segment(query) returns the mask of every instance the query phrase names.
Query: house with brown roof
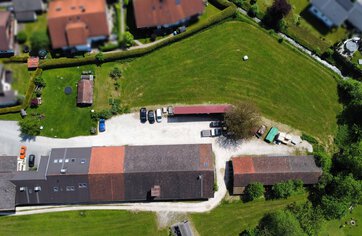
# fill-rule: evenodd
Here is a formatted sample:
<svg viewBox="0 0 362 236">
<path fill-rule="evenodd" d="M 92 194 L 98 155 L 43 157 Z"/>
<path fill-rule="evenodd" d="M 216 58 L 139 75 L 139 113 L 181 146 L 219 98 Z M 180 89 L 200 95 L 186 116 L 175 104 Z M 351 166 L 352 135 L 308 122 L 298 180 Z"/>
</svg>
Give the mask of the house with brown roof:
<svg viewBox="0 0 362 236">
<path fill-rule="evenodd" d="M 92 80 L 83 79 L 79 80 L 77 88 L 77 105 L 80 106 L 89 106 L 93 104 L 93 80 Z"/>
<path fill-rule="evenodd" d="M 137 28 L 151 28 L 155 27 L 160 28 L 165 28 L 174 26 L 182 24 L 188 21 L 193 18 L 196 18 L 204 12 L 204 4 L 203 0 L 133 0 L 133 4 L 135 19 L 136 24 Z"/>
<path fill-rule="evenodd" d="M 52 149 L 49 156 L 42 156 L 37 171 L 24 171 L 18 172 L 11 178 L 11 182 L 15 185 L 16 197 L 15 205 L 62 204 L 85 203 L 96 203 L 142 201 L 189 200 L 197 199 L 204 200 L 214 196 L 214 163 L 211 144 L 188 144 L 186 145 L 167 145 L 133 146 L 90 147 L 80 148 L 56 148 Z"/>
<path fill-rule="evenodd" d="M 49 3 L 48 14 L 48 28 L 52 46 L 53 49 L 62 49 L 64 50 L 74 48 L 79 51 L 90 51 L 92 43 L 105 40 L 107 39 L 110 33 L 110 26 L 108 20 L 108 15 L 107 6 L 105 0 L 54 0 Z"/>
<path fill-rule="evenodd" d="M 13 48 L 13 19 L 10 13 L 6 11 L 0 11 L 0 50 L 5 50 L 5 51 L 14 49 Z"/>
<path fill-rule="evenodd" d="M 273 185 L 280 182 L 290 180 L 302 180 L 304 184 L 314 184 L 318 182 L 322 172 L 321 168 L 317 167 L 315 163 L 314 156 L 243 156 L 232 158 L 233 182 L 233 194 L 242 194 L 246 186 L 251 183 L 259 182 L 265 185 Z"/>
</svg>

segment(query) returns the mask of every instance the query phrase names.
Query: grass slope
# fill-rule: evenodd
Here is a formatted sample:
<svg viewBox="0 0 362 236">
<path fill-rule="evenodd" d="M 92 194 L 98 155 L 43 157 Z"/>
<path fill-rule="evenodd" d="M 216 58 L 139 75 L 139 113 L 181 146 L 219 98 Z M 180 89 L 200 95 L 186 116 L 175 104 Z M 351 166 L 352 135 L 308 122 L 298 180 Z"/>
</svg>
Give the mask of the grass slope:
<svg viewBox="0 0 362 236">
<path fill-rule="evenodd" d="M 141 235 L 167 235 L 167 230 L 159 231 L 157 228 L 156 219 L 154 213 L 136 213 L 124 211 L 84 211 L 85 215 L 81 215 L 80 211 L 69 211 L 71 212 L 66 212 L 32 215 L 26 216 L 4 217 L 0 217 L 0 225 L 1 231 L 0 235 L 6 236 L 7 235 L 80 235 L 122 235 L 126 236 Z"/>
<path fill-rule="evenodd" d="M 225 201 L 219 206 L 209 213 L 199 214 L 192 214 L 191 219 L 200 235 L 206 235 L 210 236 L 215 235 L 239 235 L 244 229 L 255 227 L 259 221 L 267 212 L 271 212 L 285 207 L 292 202 L 302 202 L 306 200 L 306 195 L 296 195 L 298 196 L 293 196 L 287 199 L 266 201 L 264 200 L 260 200 L 247 203 L 243 203 L 240 201 L 234 201 L 229 203 Z"/>
<path fill-rule="evenodd" d="M 327 135 L 333 135 L 336 129 L 336 116 L 340 110 L 335 80 L 330 72 L 319 64 L 284 43 L 280 44 L 276 39 L 256 26 L 241 22 L 228 22 L 212 28 L 206 31 L 148 55 L 130 62 L 125 69 L 124 73 L 125 81 L 122 86 L 122 100 L 133 106 L 173 103 L 200 103 L 209 102 L 218 103 L 227 102 L 234 103 L 240 100 L 249 100 L 255 102 L 265 116 L 289 125 L 316 136 L 323 138 Z M 246 62 L 242 61 L 242 56 L 246 54 L 251 58 Z"/>
</svg>

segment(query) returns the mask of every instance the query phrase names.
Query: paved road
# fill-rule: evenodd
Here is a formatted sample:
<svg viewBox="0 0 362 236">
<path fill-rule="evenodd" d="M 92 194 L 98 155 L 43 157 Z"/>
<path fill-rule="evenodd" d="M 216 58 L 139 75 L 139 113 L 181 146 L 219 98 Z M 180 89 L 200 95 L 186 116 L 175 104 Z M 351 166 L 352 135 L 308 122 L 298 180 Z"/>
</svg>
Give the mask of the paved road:
<svg viewBox="0 0 362 236">
<path fill-rule="evenodd" d="M 200 138 L 200 130 L 209 128 L 209 121 L 197 121 L 181 122 L 178 120 L 167 120 L 165 117 L 162 123 L 148 124 L 140 124 L 137 114 L 127 114 L 112 118 L 106 122 L 107 131 L 96 136 L 88 136 L 76 137 L 68 139 L 58 139 L 42 137 L 37 137 L 33 140 L 23 140 L 20 135 L 16 122 L 10 121 L 0 121 L 1 132 L 0 133 L 0 154 L 17 155 L 20 146 L 26 144 L 28 148 L 29 152 L 39 155 L 47 155 L 50 149 L 56 147 L 94 146 L 113 145 L 127 145 L 178 144 L 201 143 L 212 143 L 215 156 L 215 165 L 219 189 L 212 198 L 206 201 L 196 203 L 178 202 L 133 203 L 79 206 L 43 206 L 17 207 L 17 211 L 15 215 L 22 215 L 60 211 L 79 210 L 102 209 L 148 211 L 199 212 L 205 212 L 210 210 L 217 206 L 223 198 L 227 191 L 224 179 L 225 165 L 231 156 L 243 154 L 289 154 L 295 151 L 293 147 L 282 145 L 274 145 L 268 144 L 260 140 L 254 139 L 248 142 L 233 144 L 225 144 L 221 138 Z"/>
</svg>

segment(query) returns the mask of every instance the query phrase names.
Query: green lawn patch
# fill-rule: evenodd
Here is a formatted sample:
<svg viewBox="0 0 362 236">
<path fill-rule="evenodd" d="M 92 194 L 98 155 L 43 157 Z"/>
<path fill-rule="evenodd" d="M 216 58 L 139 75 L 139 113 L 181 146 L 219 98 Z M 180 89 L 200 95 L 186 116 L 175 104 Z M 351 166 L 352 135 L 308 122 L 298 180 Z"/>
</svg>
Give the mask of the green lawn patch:
<svg viewBox="0 0 362 236">
<path fill-rule="evenodd" d="M 302 202 L 306 201 L 306 195 L 299 195 L 297 196 L 293 196 L 287 199 L 279 200 L 259 200 L 247 203 L 243 203 L 242 200 L 230 202 L 223 201 L 220 206 L 208 213 L 200 214 L 192 214 L 191 219 L 200 235 L 216 236 L 223 235 L 239 235 L 244 229 L 255 227 L 259 221 L 266 213 L 275 211 L 283 208 L 293 202 Z"/>
<path fill-rule="evenodd" d="M 280 44 L 277 39 L 258 27 L 247 23 L 234 21 L 215 26 L 208 30 L 128 63 L 124 71 L 125 80 L 122 85 L 122 101 L 133 107 L 156 104 L 193 103 L 232 103 L 242 100 L 248 100 L 257 104 L 264 116 L 292 126 L 305 132 L 324 139 L 328 135 L 334 135 L 336 128 L 336 117 L 342 107 L 338 104 L 337 85 L 334 76 L 330 71 L 290 46 L 284 43 Z M 250 57 L 249 61 L 245 62 L 241 59 L 246 54 Z"/>
<path fill-rule="evenodd" d="M 348 214 L 340 220 L 335 220 L 327 222 L 327 223 L 322 230 L 323 231 L 319 234 L 322 236 L 353 236 L 353 235 L 357 236 L 362 235 L 362 226 L 361 228 L 362 220 L 362 206 L 358 205 L 352 212 Z M 353 226 L 350 223 L 351 219 L 355 220 L 356 224 L 357 225 Z M 346 222 L 348 223 L 350 224 L 346 224 Z M 344 227 L 342 226 L 345 225 Z"/>
<path fill-rule="evenodd" d="M 61 69 L 47 70 L 43 72 L 42 76 L 46 82 L 46 86 L 42 92 L 42 105 L 35 109 L 28 109 L 28 113 L 35 113 L 44 114 L 45 118 L 41 120 L 41 124 L 44 128 L 40 135 L 65 138 L 82 135 L 89 135 L 92 124 L 90 117 L 90 113 L 91 107 L 81 108 L 77 107 L 76 101 L 77 93 L 77 83 L 83 70 L 93 69 L 95 66 L 84 66 L 82 67 L 77 67 Z M 72 92 L 69 96 L 64 93 L 64 89 L 68 86 L 72 88 Z"/>
<path fill-rule="evenodd" d="M 24 23 L 24 32 L 25 32 L 27 36 L 27 40 L 26 44 L 29 44 L 31 35 L 35 32 L 42 31 L 46 32 L 47 30 L 47 14 L 43 13 L 45 14 L 39 15 L 37 17 L 37 21 L 34 22 Z"/>
<path fill-rule="evenodd" d="M 30 215 L 26 216 L 4 217 L 0 217 L 0 221 L 1 235 L 57 235 L 122 235 L 126 236 L 143 235 L 167 235 L 167 230 L 158 231 L 157 227 L 155 215 L 154 213 L 138 213 L 123 211 L 100 211 L 83 211 L 84 215 L 79 211 L 75 211 L 55 213 Z"/>
</svg>

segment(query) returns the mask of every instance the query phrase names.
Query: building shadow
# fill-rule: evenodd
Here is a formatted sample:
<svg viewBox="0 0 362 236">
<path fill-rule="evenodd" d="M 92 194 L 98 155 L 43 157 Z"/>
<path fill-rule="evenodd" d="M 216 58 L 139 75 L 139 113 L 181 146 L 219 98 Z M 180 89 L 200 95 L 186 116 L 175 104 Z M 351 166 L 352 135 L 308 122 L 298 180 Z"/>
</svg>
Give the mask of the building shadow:
<svg viewBox="0 0 362 236">
<path fill-rule="evenodd" d="M 320 20 L 309 11 L 311 5 L 308 5 L 300 14 L 300 16 L 322 35 L 324 36 L 337 30 L 334 26 L 334 28 L 329 28 Z"/>
<path fill-rule="evenodd" d="M 229 193 L 229 195 L 232 195 L 233 193 L 233 174 L 232 163 L 231 161 L 227 161 L 225 165 L 224 184 L 225 183 L 226 188 Z"/>
</svg>

